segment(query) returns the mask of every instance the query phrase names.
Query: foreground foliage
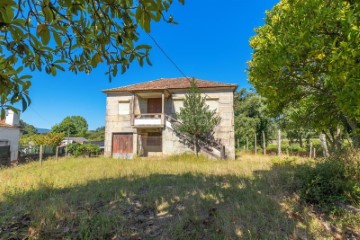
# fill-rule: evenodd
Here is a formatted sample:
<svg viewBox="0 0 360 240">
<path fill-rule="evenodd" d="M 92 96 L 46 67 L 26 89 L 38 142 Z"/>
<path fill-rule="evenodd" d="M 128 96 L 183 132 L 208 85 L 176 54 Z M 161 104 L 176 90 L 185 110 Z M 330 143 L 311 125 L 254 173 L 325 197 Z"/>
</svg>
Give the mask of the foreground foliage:
<svg viewBox="0 0 360 240">
<path fill-rule="evenodd" d="M 356 147 L 360 147 L 360 96 L 359 86 L 360 72 L 359 50 L 360 40 L 360 2 L 351 0 L 336 1 L 330 0 L 283 0 L 268 12 L 265 25 L 256 30 L 256 35 L 249 41 L 254 51 L 252 59 L 249 63 L 249 79 L 256 89 L 262 96 L 267 98 L 269 109 L 276 115 L 284 113 L 284 110 L 289 109 L 294 113 L 290 115 L 294 123 L 299 126 L 306 127 L 325 133 L 333 137 L 339 135 L 339 130 L 350 134 L 353 143 Z"/>
<path fill-rule="evenodd" d="M 298 189 L 301 197 L 307 202 L 317 205 L 326 211 L 335 211 L 339 209 L 342 204 L 360 204 L 360 152 L 347 152 L 345 153 L 341 153 L 332 156 L 326 159 L 318 160 L 314 163 L 301 166 L 297 176 L 300 182 Z"/>
<path fill-rule="evenodd" d="M 317 215 L 311 206 L 302 205 L 289 184 L 294 177 L 296 169 L 288 164 L 277 164 L 284 159 L 273 161 L 267 157 L 242 156 L 236 161 L 228 160 L 216 161 L 190 155 L 183 155 L 160 159 L 115 160 L 103 158 L 71 159 L 54 160 L 46 161 L 41 167 L 37 162 L 10 169 L 0 170 L 0 238 L 25 237 L 45 239 L 67 238 L 72 239 L 119 239 L 123 238 L 162 239 L 297 239 L 331 238 L 338 234 L 345 238 L 353 237 L 360 231 L 359 216 L 347 212 L 341 217 L 329 214 L 326 219 L 321 215 Z"/>
<path fill-rule="evenodd" d="M 71 155 L 76 157 L 83 156 L 96 156 L 100 153 L 100 149 L 98 145 L 90 144 L 84 143 L 86 144 L 75 143 L 73 143 L 67 146 L 68 150 L 67 150 Z"/>
<path fill-rule="evenodd" d="M 89 73 L 99 64 L 103 62 L 109 67 L 107 73 L 110 78 L 117 75 L 118 71 L 125 72 L 135 59 L 142 66 L 145 61 L 150 64 L 149 55 L 150 45 L 137 44 L 141 29 L 150 33 L 151 22 L 163 20 L 170 23 L 174 23 L 172 16 L 164 16 L 174 1 L 170 0 L 148 0 L 144 1 L 124 0 L 92 0 L 82 1 L 60 0 L 56 1 L 48 0 L 37 1 L 33 0 L 0 0 L 0 99 L 1 117 L 5 117 L 5 109 L 10 108 L 16 111 L 14 104 L 21 101 L 23 110 L 31 103 L 28 92 L 31 84 L 30 75 L 22 75 L 25 68 L 35 72 L 44 70 L 48 74 L 55 76 L 57 72 L 67 70 L 75 73 L 82 72 Z M 184 0 L 177 1 L 183 4 Z"/>
</svg>

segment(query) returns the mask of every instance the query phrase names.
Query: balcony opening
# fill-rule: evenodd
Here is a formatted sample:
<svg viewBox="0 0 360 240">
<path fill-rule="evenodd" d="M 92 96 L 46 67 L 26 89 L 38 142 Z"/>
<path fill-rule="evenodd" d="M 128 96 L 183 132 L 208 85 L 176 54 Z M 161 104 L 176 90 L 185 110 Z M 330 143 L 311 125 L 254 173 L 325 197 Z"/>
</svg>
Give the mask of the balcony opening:
<svg viewBox="0 0 360 240">
<path fill-rule="evenodd" d="M 140 156 L 157 156 L 162 153 L 162 134 L 161 130 L 157 129 L 158 130 L 148 129 L 144 129 L 139 133 L 138 144 L 138 152 Z"/>
<path fill-rule="evenodd" d="M 133 114 L 133 126 L 138 128 L 159 127 L 164 127 L 164 94 L 159 92 L 154 92 L 152 93 L 140 93 L 135 95 L 135 102 Z"/>
</svg>

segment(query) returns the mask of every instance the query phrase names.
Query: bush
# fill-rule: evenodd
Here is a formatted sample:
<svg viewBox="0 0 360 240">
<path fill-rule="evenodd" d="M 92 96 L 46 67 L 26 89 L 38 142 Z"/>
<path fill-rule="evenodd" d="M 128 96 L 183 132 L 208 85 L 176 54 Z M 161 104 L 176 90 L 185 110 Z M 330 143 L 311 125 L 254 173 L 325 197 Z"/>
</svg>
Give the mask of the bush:
<svg viewBox="0 0 360 240">
<path fill-rule="evenodd" d="M 308 203 L 317 204 L 325 209 L 332 208 L 340 203 L 353 203 L 358 204 L 360 199 L 360 152 L 345 152 L 319 161 L 312 165 L 308 164 L 301 167 L 298 172 L 298 178 L 300 181 L 299 192 L 301 197 Z"/>
<path fill-rule="evenodd" d="M 92 144 L 87 144 L 73 143 L 68 146 L 68 153 L 76 157 L 81 156 L 89 156 L 97 155 L 100 153 L 100 149 L 99 146 Z"/>
<path fill-rule="evenodd" d="M 288 145 L 288 150 L 291 152 L 305 152 L 307 151 L 306 148 L 301 147 L 298 145 L 290 145 L 289 147 Z"/>
</svg>

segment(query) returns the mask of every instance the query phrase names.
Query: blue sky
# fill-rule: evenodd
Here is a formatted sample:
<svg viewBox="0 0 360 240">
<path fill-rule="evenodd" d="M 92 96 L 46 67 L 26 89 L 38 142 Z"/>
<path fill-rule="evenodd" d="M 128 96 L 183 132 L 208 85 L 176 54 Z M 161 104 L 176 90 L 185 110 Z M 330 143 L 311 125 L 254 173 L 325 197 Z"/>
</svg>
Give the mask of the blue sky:
<svg viewBox="0 0 360 240">
<path fill-rule="evenodd" d="M 170 11 L 178 25 L 159 23 L 152 25 L 151 34 L 182 70 L 188 76 L 197 78 L 238 84 L 240 88 L 250 86 L 247 80 L 246 63 L 251 57 L 251 49 L 249 45 L 249 38 L 254 35 L 254 29 L 264 24 L 265 11 L 271 9 L 279 0 L 229 0 L 225 1 L 213 0 L 202 1 L 196 0 L 186 0 L 185 6 L 174 4 Z M 32 103 L 29 107 L 21 116 L 24 121 L 40 128 L 50 128 L 63 120 L 66 116 L 77 115 L 83 116 L 87 121 L 91 130 L 105 125 L 105 95 L 100 90 L 168 77 L 180 77 L 181 75 L 176 68 L 172 65 L 155 45 L 148 36 L 144 34 L 140 41 L 153 46 L 150 56 L 153 66 L 139 67 L 135 62 L 125 74 L 119 75 L 110 82 L 105 74 L 107 66 L 101 65 L 90 74 L 76 74 L 69 72 L 59 72 L 56 77 L 51 76 L 44 73 L 33 72 L 32 86 L 30 92 Z"/>
</svg>

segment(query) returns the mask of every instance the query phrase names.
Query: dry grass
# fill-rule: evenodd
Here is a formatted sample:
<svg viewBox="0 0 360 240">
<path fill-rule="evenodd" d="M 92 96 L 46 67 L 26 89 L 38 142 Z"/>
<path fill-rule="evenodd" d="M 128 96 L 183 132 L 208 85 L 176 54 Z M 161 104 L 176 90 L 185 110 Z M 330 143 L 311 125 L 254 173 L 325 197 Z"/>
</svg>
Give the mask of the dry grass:
<svg viewBox="0 0 360 240">
<path fill-rule="evenodd" d="M 279 239 L 330 238 L 335 237 L 350 224 L 338 225 L 339 232 L 335 234 L 324 219 L 312 213 L 311 209 L 303 207 L 293 193 L 287 189 L 287 181 L 291 181 L 292 173 L 285 169 L 274 168 L 272 157 L 241 155 L 234 161 L 211 160 L 191 155 L 182 155 L 159 159 L 114 160 L 105 158 L 87 159 L 72 159 L 50 160 L 41 165 L 36 162 L 14 168 L 0 170 L 0 239 L 7 239 L 13 237 L 36 239 L 153 239 L 234 239 L 238 238 L 251 239 Z"/>
</svg>

